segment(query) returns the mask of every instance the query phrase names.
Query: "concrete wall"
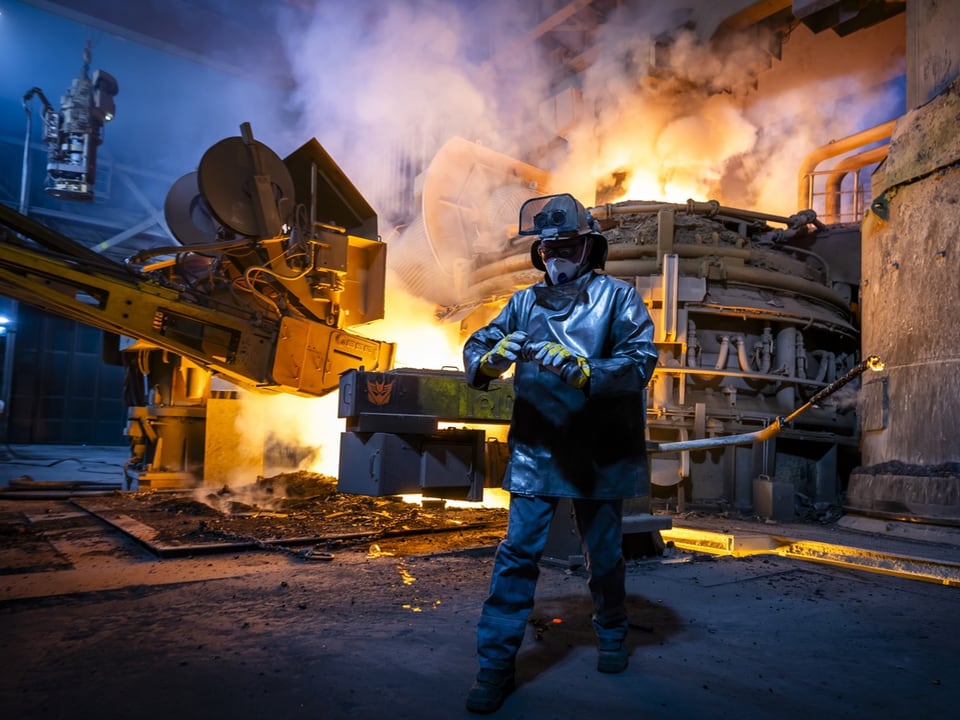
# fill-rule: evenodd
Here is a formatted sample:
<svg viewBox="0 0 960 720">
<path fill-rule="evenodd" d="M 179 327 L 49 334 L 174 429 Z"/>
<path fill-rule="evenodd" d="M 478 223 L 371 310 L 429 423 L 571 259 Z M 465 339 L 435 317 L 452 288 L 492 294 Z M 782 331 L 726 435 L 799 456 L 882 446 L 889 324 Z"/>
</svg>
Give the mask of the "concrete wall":
<svg viewBox="0 0 960 720">
<path fill-rule="evenodd" d="M 874 202 L 863 224 L 862 273 L 863 353 L 880 355 L 888 367 L 878 376 L 865 377 L 860 411 L 864 473 L 851 477 L 850 490 L 855 506 L 870 510 L 960 519 L 960 502 L 955 491 L 960 481 L 960 325 L 955 318 L 960 301 L 960 167 L 960 133 L 956 127 L 960 111 L 960 46 L 956 41 L 956 28 L 960 26 L 960 3 L 909 0 L 907 30 L 907 101 L 912 110 L 898 120 L 887 159 L 873 175 Z"/>
<path fill-rule="evenodd" d="M 960 3 L 950 0 L 907 0 L 907 37 L 906 58 L 908 66 L 907 89 L 907 109 L 919 107 L 943 92 L 960 73 L 960 51 L 957 40 L 957 31 L 960 26 Z"/>
<path fill-rule="evenodd" d="M 851 476 L 850 493 L 856 507 L 940 518 L 960 519 L 960 502 L 955 491 L 960 481 L 960 323 L 956 320 L 960 299 L 960 166 L 960 136 L 956 120 L 960 115 L 960 79 L 956 79 L 945 91 L 926 104 L 906 114 L 897 123 L 886 162 L 873 174 L 874 201 L 863 224 L 862 281 L 863 328 L 862 345 L 864 354 L 879 354 L 886 364 L 885 371 L 865 377 L 860 409 L 864 474 Z"/>
<path fill-rule="evenodd" d="M 865 377 L 862 401 L 863 462 L 865 466 L 894 461 L 928 466 L 960 460 L 960 401 L 960 325 L 954 317 L 960 301 L 960 251 L 956 250 L 960 229 L 960 141 L 956 118 L 960 115 L 960 49 L 955 36 L 960 23 L 960 3 L 946 3 L 933 0 L 909 0 L 907 16 L 907 74 L 908 104 L 915 108 L 898 120 L 887 159 L 873 175 L 874 207 L 864 221 L 862 255 L 863 353 L 880 355 L 888 365 L 881 377 Z"/>
</svg>

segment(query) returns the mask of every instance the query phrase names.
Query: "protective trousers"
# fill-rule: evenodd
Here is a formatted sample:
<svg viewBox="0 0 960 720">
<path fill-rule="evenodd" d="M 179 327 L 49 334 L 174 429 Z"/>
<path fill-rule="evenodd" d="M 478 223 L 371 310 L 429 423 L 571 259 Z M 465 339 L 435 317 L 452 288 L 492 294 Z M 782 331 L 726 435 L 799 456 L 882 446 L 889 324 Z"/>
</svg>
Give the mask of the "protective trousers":
<svg viewBox="0 0 960 720">
<path fill-rule="evenodd" d="M 511 498 L 507 534 L 496 552 L 489 594 L 483 606 L 477 634 L 479 664 L 481 668 L 511 671 L 523 638 L 528 618 L 533 608 L 539 565 L 559 498 L 513 494 Z M 622 500 L 601 500 L 573 499 L 574 514 L 584 551 L 594 609 L 593 622 L 601 649 L 614 648 L 624 641 L 627 633 L 627 618 L 625 608 L 625 565 L 622 553 Z"/>
</svg>

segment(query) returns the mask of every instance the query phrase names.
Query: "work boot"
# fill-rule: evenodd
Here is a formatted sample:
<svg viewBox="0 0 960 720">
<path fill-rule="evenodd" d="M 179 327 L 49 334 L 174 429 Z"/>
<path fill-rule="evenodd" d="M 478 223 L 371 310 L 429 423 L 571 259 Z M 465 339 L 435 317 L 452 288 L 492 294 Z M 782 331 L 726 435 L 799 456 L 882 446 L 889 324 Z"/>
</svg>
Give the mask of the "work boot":
<svg viewBox="0 0 960 720">
<path fill-rule="evenodd" d="M 483 668 L 479 672 L 467 695 L 466 707 L 469 711 L 480 714 L 487 714 L 495 712 L 514 689 L 514 674 L 512 670 L 500 670 Z"/>
<path fill-rule="evenodd" d="M 615 674 L 624 671 L 628 665 L 628 654 L 626 644 L 622 642 L 601 643 L 599 649 L 597 668 L 599 672 Z"/>
</svg>

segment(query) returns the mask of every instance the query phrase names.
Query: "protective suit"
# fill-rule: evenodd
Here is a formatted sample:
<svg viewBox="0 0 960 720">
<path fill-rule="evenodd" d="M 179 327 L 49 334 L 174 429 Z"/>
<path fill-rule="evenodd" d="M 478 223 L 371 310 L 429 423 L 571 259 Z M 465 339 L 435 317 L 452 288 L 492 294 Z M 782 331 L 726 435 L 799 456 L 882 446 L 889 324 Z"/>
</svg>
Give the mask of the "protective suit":
<svg viewBox="0 0 960 720">
<path fill-rule="evenodd" d="M 659 356 L 653 343 L 653 323 L 635 287 L 601 273 L 608 245 L 595 222 L 577 200 L 566 194 L 527 201 L 521 209 L 519 233 L 539 235 L 531 248 L 531 263 L 546 274 L 541 282 L 515 293 L 497 317 L 469 337 L 463 351 L 466 379 L 480 389 L 515 364 L 514 404 L 509 437 L 510 456 L 503 485 L 511 494 L 508 533 L 497 549 L 488 597 L 484 602 L 476 636 L 480 671 L 467 696 L 467 709 L 481 714 L 495 711 L 514 688 L 514 664 L 533 605 L 540 560 L 560 497 L 571 498 L 588 570 L 599 653 L 597 670 L 615 674 L 627 668 L 625 592 L 625 564 L 622 552 L 622 500 L 646 493 L 649 484 L 644 435 L 645 408 L 644 390 Z"/>
<path fill-rule="evenodd" d="M 639 294 L 626 283 L 596 272 L 589 272 L 558 286 L 545 281 L 515 293 L 498 316 L 467 339 L 463 353 L 468 382 L 484 390 L 492 378 L 478 371 L 479 360 L 503 338 L 516 330 L 527 332 L 528 342 L 553 341 L 588 359 L 591 375 L 587 392 L 570 386 L 559 375 L 530 360 L 517 361 L 514 382 L 515 401 L 509 440 L 511 454 L 504 481 L 504 489 L 517 493 L 579 498 L 629 498 L 646 493 L 649 483 L 644 438 L 645 406 L 643 392 L 657 361 L 652 322 Z"/>
</svg>

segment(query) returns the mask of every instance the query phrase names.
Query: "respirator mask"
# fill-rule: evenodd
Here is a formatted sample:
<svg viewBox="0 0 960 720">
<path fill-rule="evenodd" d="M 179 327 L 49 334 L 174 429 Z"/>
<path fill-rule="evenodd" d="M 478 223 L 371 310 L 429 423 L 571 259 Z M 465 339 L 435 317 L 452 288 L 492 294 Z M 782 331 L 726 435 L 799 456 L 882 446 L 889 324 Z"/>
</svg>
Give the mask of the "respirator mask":
<svg viewBox="0 0 960 720">
<path fill-rule="evenodd" d="M 541 241 L 538 251 L 544 264 L 547 275 L 553 284 L 562 284 L 574 279 L 580 275 L 586 267 L 584 261 L 589 256 L 590 238 L 582 237 L 546 243 Z"/>
</svg>

